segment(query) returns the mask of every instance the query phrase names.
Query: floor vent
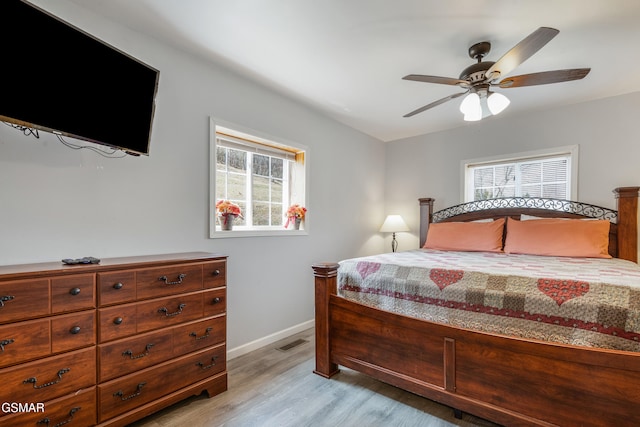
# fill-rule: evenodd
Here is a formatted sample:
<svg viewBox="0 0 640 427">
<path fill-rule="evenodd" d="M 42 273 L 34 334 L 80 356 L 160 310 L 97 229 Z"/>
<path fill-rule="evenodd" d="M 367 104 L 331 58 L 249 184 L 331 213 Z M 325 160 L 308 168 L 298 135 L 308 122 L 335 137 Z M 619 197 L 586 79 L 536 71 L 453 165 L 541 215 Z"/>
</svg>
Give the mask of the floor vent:
<svg viewBox="0 0 640 427">
<path fill-rule="evenodd" d="M 307 343 L 308 341 L 303 339 L 299 339 L 290 343 L 278 348 L 277 349 L 281 351 L 287 351 L 302 344 Z"/>
</svg>

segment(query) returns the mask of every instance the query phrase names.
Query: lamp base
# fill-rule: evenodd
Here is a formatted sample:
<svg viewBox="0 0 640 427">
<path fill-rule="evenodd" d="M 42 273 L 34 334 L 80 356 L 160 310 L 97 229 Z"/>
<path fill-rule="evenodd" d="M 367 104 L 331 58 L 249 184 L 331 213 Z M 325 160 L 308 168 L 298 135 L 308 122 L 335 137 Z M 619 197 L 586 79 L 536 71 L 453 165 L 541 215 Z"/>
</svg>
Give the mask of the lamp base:
<svg viewBox="0 0 640 427">
<path fill-rule="evenodd" d="M 391 244 L 392 248 L 392 252 L 396 252 L 398 244 L 397 240 L 396 239 L 395 233 L 394 231 Z"/>
</svg>

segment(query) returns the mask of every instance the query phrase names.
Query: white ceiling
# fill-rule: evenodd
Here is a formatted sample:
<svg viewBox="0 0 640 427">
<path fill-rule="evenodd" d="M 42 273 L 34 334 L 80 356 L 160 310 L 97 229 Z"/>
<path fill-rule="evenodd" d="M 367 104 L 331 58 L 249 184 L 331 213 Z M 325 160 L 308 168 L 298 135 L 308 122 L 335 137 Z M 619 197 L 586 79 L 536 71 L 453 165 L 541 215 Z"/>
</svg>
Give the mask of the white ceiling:
<svg viewBox="0 0 640 427">
<path fill-rule="evenodd" d="M 500 117 L 520 115 L 525 112 L 623 94 L 640 90 L 640 0 L 151 0 L 70 0 L 75 3 L 171 45 L 223 64 L 233 70 L 300 101 L 347 125 L 385 141 L 468 125 L 458 110 L 461 97 L 410 118 L 401 116 L 426 104 L 463 90 L 458 87 L 401 80 L 406 74 L 425 74 L 457 78 L 463 69 L 474 62 L 467 54 L 468 47 L 479 41 L 491 41 L 492 50 L 485 60 L 495 61 L 538 27 L 545 26 L 560 29 L 559 35 L 509 75 L 560 69 L 591 67 L 591 73 L 583 80 L 539 86 L 496 90 L 508 96 L 512 103 Z"/>
</svg>

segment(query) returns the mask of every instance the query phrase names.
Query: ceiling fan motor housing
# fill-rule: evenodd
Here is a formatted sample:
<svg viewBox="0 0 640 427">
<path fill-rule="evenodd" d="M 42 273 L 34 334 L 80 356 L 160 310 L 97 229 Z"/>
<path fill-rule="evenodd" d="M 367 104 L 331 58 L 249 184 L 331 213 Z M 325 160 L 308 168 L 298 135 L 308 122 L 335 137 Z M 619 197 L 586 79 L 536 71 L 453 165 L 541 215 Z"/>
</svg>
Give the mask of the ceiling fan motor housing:
<svg viewBox="0 0 640 427">
<path fill-rule="evenodd" d="M 485 72 L 496 62 L 489 61 L 484 62 L 479 62 L 472 65 L 464 69 L 460 75 L 459 79 L 469 81 L 470 83 L 474 83 L 481 82 L 485 80 Z"/>
</svg>

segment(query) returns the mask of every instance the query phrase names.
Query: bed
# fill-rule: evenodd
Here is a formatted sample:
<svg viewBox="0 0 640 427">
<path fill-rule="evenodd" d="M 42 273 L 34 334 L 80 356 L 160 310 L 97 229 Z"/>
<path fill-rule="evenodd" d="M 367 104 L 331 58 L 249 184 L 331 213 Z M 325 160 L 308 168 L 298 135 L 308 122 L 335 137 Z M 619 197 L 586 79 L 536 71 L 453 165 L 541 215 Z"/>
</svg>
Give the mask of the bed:
<svg viewBox="0 0 640 427">
<path fill-rule="evenodd" d="M 339 366 L 350 368 L 411 392 L 452 407 L 458 417 L 467 412 L 505 426 L 640 426 L 640 301 L 640 271 L 637 266 L 637 203 L 639 187 L 615 188 L 616 210 L 570 201 L 530 198 L 498 199 L 468 203 L 433 212 L 434 199 L 420 199 L 420 248 L 425 245 L 430 228 L 433 236 L 448 223 L 502 221 L 506 223 L 501 246 L 514 248 L 508 224 L 525 224 L 523 215 L 538 218 L 566 218 L 582 227 L 587 221 L 574 219 L 594 219 L 593 223 L 607 222 L 607 242 L 598 267 L 587 266 L 582 258 L 574 257 L 476 251 L 475 266 L 487 266 L 452 278 L 453 265 L 469 254 L 465 252 L 425 249 L 313 265 L 315 278 L 316 374 L 329 378 L 339 372 Z M 555 310 L 579 306 L 590 296 L 606 315 L 602 318 L 569 316 L 557 311 L 539 321 L 547 327 L 546 334 L 520 332 L 508 327 L 474 320 L 469 312 L 486 310 L 480 316 L 488 317 L 487 307 L 496 309 L 500 323 L 507 317 L 532 312 L 512 294 L 508 297 L 522 305 L 491 305 L 492 297 L 507 301 L 507 292 L 514 283 L 524 288 L 531 277 L 540 279 L 538 270 L 533 276 L 525 272 L 532 264 L 535 269 L 548 267 L 561 279 L 578 287 L 554 293 L 548 284 L 534 283 Z M 442 251 L 452 265 L 425 264 L 422 273 L 414 268 L 425 261 L 419 257 Z M 435 315 L 416 317 L 411 310 L 428 300 L 440 304 Z M 488 280 L 471 281 L 472 291 L 456 292 L 467 276 L 487 274 Z M 425 274 L 430 274 L 431 291 L 414 290 Z M 491 293 L 477 283 L 504 283 L 511 283 Z M 405 306 L 405 311 L 396 312 L 395 294 L 404 295 L 399 304 Z M 508 258 L 512 269 L 500 270 L 501 257 Z M 444 312 L 462 312 L 462 321 L 447 317 Z M 392 290 L 391 282 L 399 282 L 403 290 Z M 565 270 L 563 264 L 575 263 L 573 270 Z M 436 298 L 431 292 L 440 295 L 450 291 L 449 297 Z M 621 306 L 613 308 L 610 299 L 619 300 Z M 355 280 L 346 279 L 349 270 L 357 276 Z M 592 267 L 605 275 L 595 277 Z M 634 290 L 624 290 L 628 281 Z M 537 224 L 561 222 L 555 219 Z M 375 279 L 387 274 L 387 281 Z M 557 330 L 571 330 L 565 336 Z"/>
</svg>

